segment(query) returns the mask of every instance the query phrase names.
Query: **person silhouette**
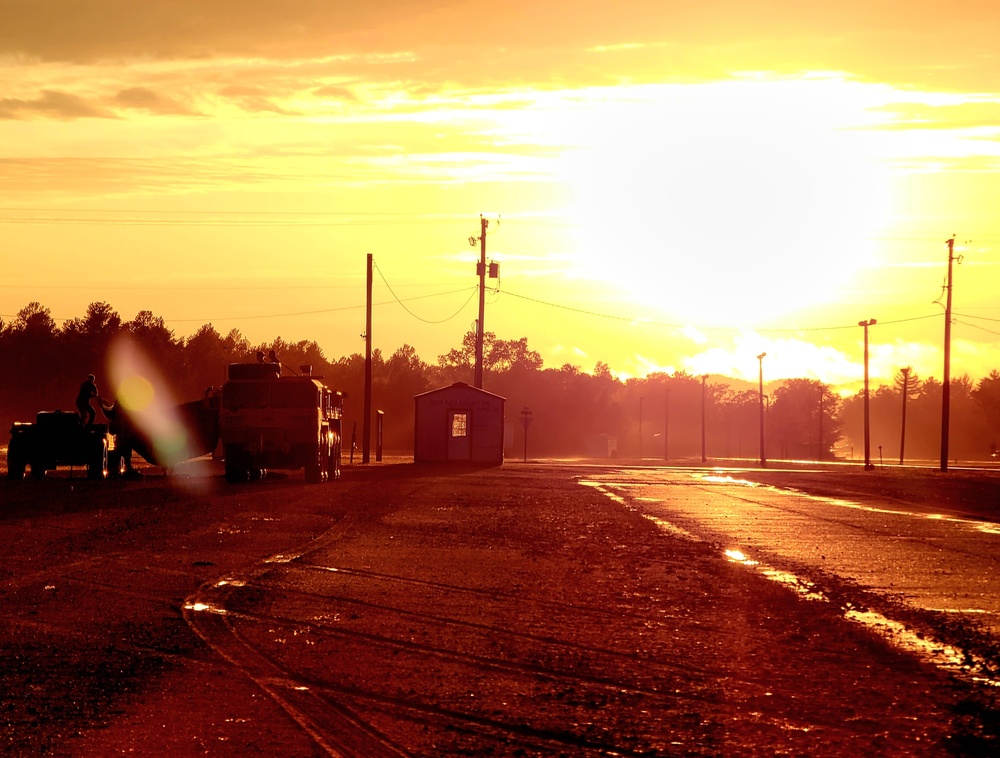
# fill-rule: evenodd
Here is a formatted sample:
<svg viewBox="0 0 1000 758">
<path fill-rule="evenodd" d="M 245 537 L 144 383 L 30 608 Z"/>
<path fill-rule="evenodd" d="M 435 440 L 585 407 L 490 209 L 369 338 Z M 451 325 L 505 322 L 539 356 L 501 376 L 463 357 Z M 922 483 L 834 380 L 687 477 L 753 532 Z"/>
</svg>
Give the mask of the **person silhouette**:
<svg viewBox="0 0 1000 758">
<path fill-rule="evenodd" d="M 89 374 L 86 380 L 81 384 L 76 401 L 76 406 L 85 425 L 93 424 L 96 418 L 96 413 L 91 401 L 99 396 L 94 374 Z"/>
</svg>

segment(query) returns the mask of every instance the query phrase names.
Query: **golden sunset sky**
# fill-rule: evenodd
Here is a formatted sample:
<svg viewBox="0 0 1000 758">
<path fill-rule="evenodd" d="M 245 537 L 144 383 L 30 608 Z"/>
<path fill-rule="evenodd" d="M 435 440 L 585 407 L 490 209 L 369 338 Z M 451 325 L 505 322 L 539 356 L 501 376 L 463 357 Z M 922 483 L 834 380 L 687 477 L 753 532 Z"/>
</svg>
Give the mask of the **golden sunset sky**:
<svg viewBox="0 0 1000 758">
<path fill-rule="evenodd" d="M 805 376 L 854 390 L 862 379 L 862 319 L 878 319 L 870 331 L 872 381 L 888 383 L 907 364 L 923 378 L 942 376 L 944 317 L 940 304 L 950 236 L 956 238 L 952 375 L 979 378 L 1000 367 L 1000 171 L 1000 60 L 996 57 L 1000 7 L 996 2 L 847 1 L 838 3 L 767 2 L 483 2 L 288 0 L 279 3 L 220 0 L 0 0 L 0 317 L 8 321 L 31 300 L 48 307 L 57 321 L 83 316 L 89 302 L 107 301 L 127 320 L 149 309 L 182 337 L 211 322 L 222 335 L 236 327 L 252 341 L 316 339 L 330 359 L 363 350 L 366 254 L 376 261 L 373 343 L 387 355 L 406 342 L 431 363 L 475 328 L 479 214 L 490 219 L 486 252 L 501 268 L 487 301 L 485 327 L 505 340 L 525 337 L 550 368 L 569 362 L 589 372 L 602 360 L 621 377 L 671 369 L 755 379 L 762 350 L 766 381 Z"/>
</svg>

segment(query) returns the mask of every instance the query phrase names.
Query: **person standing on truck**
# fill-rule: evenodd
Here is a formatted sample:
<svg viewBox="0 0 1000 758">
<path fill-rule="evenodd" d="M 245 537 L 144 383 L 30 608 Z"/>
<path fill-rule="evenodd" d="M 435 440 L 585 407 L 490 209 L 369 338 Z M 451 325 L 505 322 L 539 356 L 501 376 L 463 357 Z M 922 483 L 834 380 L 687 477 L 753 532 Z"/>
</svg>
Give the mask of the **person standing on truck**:
<svg viewBox="0 0 1000 758">
<path fill-rule="evenodd" d="M 86 380 L 81 384 L 76 401 L 76 406 L 83 420 L 84 425 L 94 424 L 96 417 L 96 412 L 91 402 L 94 398 L 98 398 L 98 391 L 95 379 L 95 375 L 89 374 Z"/>
</svg>

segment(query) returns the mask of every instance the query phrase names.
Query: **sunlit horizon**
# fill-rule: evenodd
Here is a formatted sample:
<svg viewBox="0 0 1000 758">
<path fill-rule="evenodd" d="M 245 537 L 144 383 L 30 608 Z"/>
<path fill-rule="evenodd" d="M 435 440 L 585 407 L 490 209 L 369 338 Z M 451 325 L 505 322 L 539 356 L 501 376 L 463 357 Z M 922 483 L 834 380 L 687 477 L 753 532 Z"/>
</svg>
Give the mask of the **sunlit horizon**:
<svg viewBox="0 0 1000 758">
<path fill-rule="evenodd" d="M 975 32 L 989 22 L 971 15 L 947 34 L 964 34 L 960 60 L 907 63 L 939 29 L 927 18 L 873 42 L 878 26 L 855 25 L 848 13 L 819 23 L 803 9 L 775 31 L 762 15 L 756 27 L 676 17 L 635 5 L 612 23 L 583 7 L 560 36 L 535 35 L 535 20 L 553 10 L 514 8 L 495 31 L 497 48 L 480 50 L 450 36 L 470 10 L 375 19 L 362 12 L 337 27 L 308 2 L 295 28 L 264 11 L 237 30 L 207 9 L 201 27 L 117 28 L 110 18 L 92 42 L 17 18 L 0 38 L 0 72 L 11 85 L 0 102 L 0 243 L 9 257 L 0 296 L 4 323 L 32 300 L 49 309 L 57 323 L 82 316 L 91 302 L 107 302 L 126 320 L 147 309 L 183 338 L 210 322 L 222 335 L 236 328 L 251 342 L 315 340 L 330 360 L 363 350 L 366 255 L 379 266 L 374 289 L 373 343 L 387 356 L 406 343 L 428 364 L 458 345 L 476 321 L 475 268 L 480 213 L 490 219 L 486 256 L 500 263 L 500 278 L 489 282 L 484 328 L 502 339 L 526 338 L 551 369 L 568 363 L 589 372 L 601 361 L 622 379 L 675 370 L 755 381 L 762 351 L 767 381 L 804 377 L 856 392 L 862 371 L 860 320 L 873 318 L 870 367 L 874 383 L 889 384 L 903 365 L 925 378 L 942 376 L 944 319 L 940 299 L 951 235 L 963 262 L 955 267 L 952 375 L 979 378 L 1000 367 L 1000 304 L 995 300 L 1000 99 L 988 41 Z M 91 24 L 67 5 L 65 23 Z"/>
</svg>

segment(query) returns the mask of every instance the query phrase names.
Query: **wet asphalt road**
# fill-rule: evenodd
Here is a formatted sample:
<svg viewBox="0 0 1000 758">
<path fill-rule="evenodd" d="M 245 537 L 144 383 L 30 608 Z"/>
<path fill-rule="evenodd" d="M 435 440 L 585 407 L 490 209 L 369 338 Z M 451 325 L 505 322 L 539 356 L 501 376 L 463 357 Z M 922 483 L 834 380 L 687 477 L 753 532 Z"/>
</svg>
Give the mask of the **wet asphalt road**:
<svg viewBox="0 0 1000 758">
<path fill-rule="evenodd" d="M 957 626 L 983 630 L 995 643 L 1000 641 L 1000 524 L 949 513 L 936 513 L 920 508 L 818 496 L 757 484 L 742 478 L 740 474 L 697 470 L 621 468 L 610 475 L 594 477 L 591 482 L 614 497 L 621 497 L 667 530 L 679 530 L 697 539 L 718 544 L 728 557 L 793 586 L 808 595 L 821 576 L 831 576 L 922 611 L 947 615 Z"/>
</svg>

